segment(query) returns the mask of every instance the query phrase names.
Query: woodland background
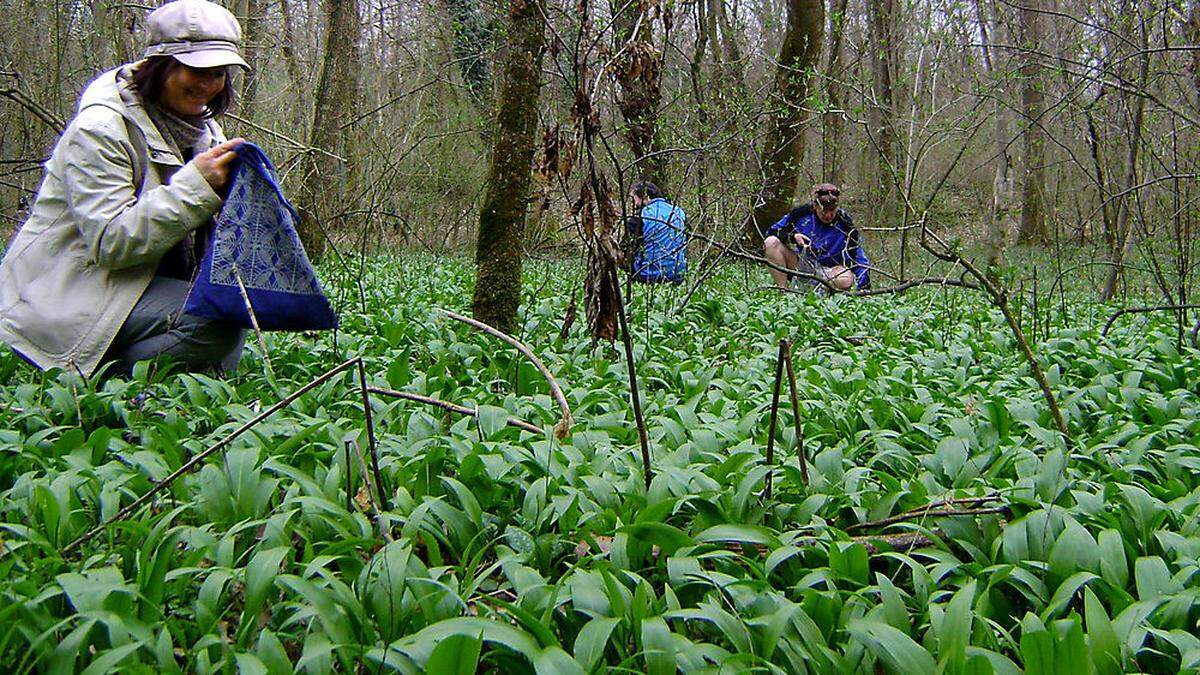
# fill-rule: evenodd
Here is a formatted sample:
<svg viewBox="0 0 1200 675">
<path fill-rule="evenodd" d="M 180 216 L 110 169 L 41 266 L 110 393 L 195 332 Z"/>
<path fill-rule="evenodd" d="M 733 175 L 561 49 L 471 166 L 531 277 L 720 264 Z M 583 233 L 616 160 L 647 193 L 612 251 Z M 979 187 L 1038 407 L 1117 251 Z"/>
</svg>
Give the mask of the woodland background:
<svg viewBox="0 0 1200 675">
<path fill-rule="evenodd" d="M 517 161 L 499 169 L 511 180 L 532 151 L 532 177 L 501 185 L 523 257 L 580 254 L 595 231 L 588 193 L 605 192 L 619 211 L 630 181 L 653 178 L 689 213 L 692 256 L 703 264 L 735 250 L 757 254 L 753 223 L 769 224 L 819 180 L 839 183 L 877 265 L 897 280 L 921 276 L 929 267 L 916 242 L 927 230 L 995 265 L 1015 243 L 1046 247 L 1051 254 L 1018 274 L 1051 264 L 1060 276 L 1089 279 L 1104 300 L 1125 291 L 1116 272 L 1122 264 L 1147 270 L 1165 303 L 1188 304 L 1195 251 L 1200 9 L 1168 0 L 626 0 L 513 0 L 240 0 L 225 3 L 243 22 L 248 60 L 257 70 L 240 85 L 241 101 L 224 122 L 229 135 L 243 135 L 266 147 L 283 173 L 285 188 L 307 215 L 305 236 L 311 254 L 321 258 L 327 243 L 344 256 L 400 247 L 465 254 L 474 248 L 489 185 L 489 160 L 506 137 L 505 108 L 526 100 L 537 124 L 503 152 Z M 40 179 L 40 168 L 85 84 L 100 71 L 138 58 L 143 16 L 152 6 L 103 0 L 3 0 L 7 23 L 0 27 L 0 230 L 9 233 L 22 221 Z M 505 100 L 503 87 L 512 55 L 533 65 L 538 78 L 515 99 Z"/>
</svg>

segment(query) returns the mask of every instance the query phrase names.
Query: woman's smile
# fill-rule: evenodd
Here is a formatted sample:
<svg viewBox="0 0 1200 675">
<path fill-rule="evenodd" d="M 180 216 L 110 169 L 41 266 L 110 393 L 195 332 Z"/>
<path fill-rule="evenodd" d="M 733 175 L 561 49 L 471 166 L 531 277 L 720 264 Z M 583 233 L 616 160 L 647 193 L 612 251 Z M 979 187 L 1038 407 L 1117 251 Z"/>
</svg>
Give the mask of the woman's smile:
<svg viewBox="0 0 1200 675">
<path fill-rule="evenodd" d="M 209 102 L 221 92 L 225 86 L 227 76 L 226 67 L 199 69 L 180 64 L 171 70 L 164 83 L 162 101 L 171 112 L 181 116 L 190 116 L 203 115 Z"/>
</svg>

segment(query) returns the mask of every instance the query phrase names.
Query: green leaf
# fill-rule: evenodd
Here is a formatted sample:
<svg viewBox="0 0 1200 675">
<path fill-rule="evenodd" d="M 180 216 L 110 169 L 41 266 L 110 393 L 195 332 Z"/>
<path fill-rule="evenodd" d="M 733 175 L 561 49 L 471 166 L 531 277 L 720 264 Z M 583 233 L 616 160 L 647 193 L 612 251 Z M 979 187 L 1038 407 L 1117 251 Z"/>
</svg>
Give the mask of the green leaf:
<svg viewBox="0 0 1200 675">
<path fill-rule="evenodd" d="M 1100 675 L 1119 675 L 1124 672 L 1119 641 L 1112 623 L 1103 606 L 1091 589 L 1087 588 L 1084 593 L 1085 618 L 1087 625 L 1087 636 L 1090 658 Z"/>
<path fill-rule="evenodd" d="M 829 551 L 829 561 L 831 570 L 840 577 L 854 582 L 859 585 L 866 585 L 869 578 L 869 557 L 865 546 L 858 542 L 834 542 Z"/>
<path fill-rule="evenodd" d="M 576 638 L 573 648 L 575 658 L 586 671 L 591 672 L 599 663 L 603 656 L 613 629 L 620 623 L 620 619 L 608 617 L 597 617 L 588 622 L 580 631 Z"/>
<path fill-rule="evenodd" d="M 675 658 L 675 651 L 671 633 L 664 619 L 659 616 L 645 618 L 642 622 L 641 638 L 642 642 L 642 649 L 648 675 L 674 675 L 676 671 Z"/>
<path fill-rule="evenodd" d="M 931 654 L 898 629 L 883 623 L 859 619 L 850 622 L 847 627 L 848 634 L 863 645 L 892 672 L 904 675 L 925 675 L 935 672 L 936 664 Z"/>
<path fill-rule="evenodd" d="M 490 438 L 506 427 L 509 414 L 506 409 L 489 405 L 480 405 L 478 408 L 478 420 L 481 431 L 484 437 Z"/>
<path fill-rule="evenodd" d="M 624 527 L 619 530 L 635 540 L 659 546 L 664 556 L 672 555 L 680 548 L 693 545 L 695 543 L 691 537 L 681 530 L 669 524 L 658 522 L 641 522 Z"/>
<path fill-rule="evenodd" d="M 438 643 L 426 664 L 427 671 L 431 673 L 443 673 L 447 675 L 474 675 L 477 670 L 483 642 L 483 634 L 482 629 L 478 635 L 474 637 L 464 634 L 450 635 Z"/>
<path fill-rule="evenodd" d="M 1106 529 L 1099 534 L 1098 541 L 1100 573 L 1103 579 L 1114 587 L 1123 589 L 1127 586 L 1129 578 L 1128 564 L 1125 551 L 1124 542 L 1120 533 L 1113 529 Z"/>
<path fill-rule="evenodd" d="M 1078 572 L 1067 579 L 1057 588 L 1050 601 L 1040 615 L 1043 621 L 1048 621 L 1059 614 L 1070 602 L 1081 587 L 1100 578 L 1091 572 Z"/>
<path fill-rule="evenodd" d="M 719 543 L 732 542 L 763 545 L 774 548 L 781 545 L 775 534 L 766 528 L 758 526 L 724 524 L 711 527 L 701 532 L 694 537 L 695 541 L 699 543 Z"/>
</svg>

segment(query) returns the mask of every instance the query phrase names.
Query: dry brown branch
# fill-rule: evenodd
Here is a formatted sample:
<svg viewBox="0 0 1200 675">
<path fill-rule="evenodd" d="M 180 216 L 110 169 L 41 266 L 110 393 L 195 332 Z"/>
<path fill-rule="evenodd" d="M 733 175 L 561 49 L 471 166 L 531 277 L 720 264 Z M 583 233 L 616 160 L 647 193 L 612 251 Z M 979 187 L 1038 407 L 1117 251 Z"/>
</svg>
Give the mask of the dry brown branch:
<svg viewBox="0 0 1200 675">
<path fill-rule="evenodd" d="M 96 536 L 110 525 L 123 519 L 135 510 L 149 502 L 156 495 L 172 485 L 178 478 L 188 473 L 213 454 L 227 447 L 240 436 L 275 413 L 289 405 L 302 395 L 356 365 L 360 361 L 357 357 L 348 360 L 329 370 L 243 424 L 216 443 L 196 455 L 162 480 L 158 482 L 148 491 L 99 525 L 93 528 L 62 549 L 64 556 Z"/>
<path fill-rule="evenodd" d="M 1161 311 L 1174 311 L 1196 309 L 1200 309 L 1200 304 L 1168 304 L 1166 305 L 1122 308 L 1109 316 L 1101 332 L 1102 336 L 1106 335 L 1116 320 L 1123 315 L 1139 313 L 1147 313 Z"/>
<path fill-rule="evenodd" d="M 846 528 L 847 532 L 864 529 L 873 529 L 911 520 L 927 518 L 984 515 L 1005 513 L 1009 510 L 1007 506 L 994 507 L 961 509 L 928 509 L 914 512 L 904 513 L 880 520 L 853 524 Z"/>
<path fill-rule="evenodd" d="M 791 355 L 792 347 L 791 341 L 785 339 L 786 347 L 783 351 L 784 364 L 789 383 L 790 399 L 794 414 L 794 423 L 796 439 L 796 449 L 803 483 L 806 487 L 809 482 L 808 469 L 804 446 L 804 436 L 802 424 L 803 419 L 798 396 L 797 384 Z"/>
<path fill-rule="evenodd" d="M 236 263 L 233 266 L 233 271 L 238 284 L 239 290 L 251 321 L 252 326 L 258 341 L 263 357 L 264 364 L 268 373 L 273 380 L 274 372 L 270 359 L 267 347 L 256 315 Z"/>
<path fill-rule="evenodd" d="M 449 310 L 441 309 L 442 312 L 451 318 L 466 324 L 509 343 L 530 360 L 547 381 L 550 387 L 552 396 L 558 403 L 562 417 L 555 429 L 555 436 L 560 439 L 565 438 L 574 422 L 573 417 L 568 404 L 560 386 L 550 371 L 537 355 L 525 344 L 509 335 L 489 325 L 471 318 L 461 315 Z"/>
<path fill-rule="evenodd" d="M 479 412 L 465 406 L 418 394 L 376 387 L 367 387 L 370 393 L 422 403 L 440 408 L 447 411 L 477 418 Z M 526 421 L 509 416 L 506 420 L 507 425 L 537 434 L 542 434 L 542 429 Z"/>
</svg>

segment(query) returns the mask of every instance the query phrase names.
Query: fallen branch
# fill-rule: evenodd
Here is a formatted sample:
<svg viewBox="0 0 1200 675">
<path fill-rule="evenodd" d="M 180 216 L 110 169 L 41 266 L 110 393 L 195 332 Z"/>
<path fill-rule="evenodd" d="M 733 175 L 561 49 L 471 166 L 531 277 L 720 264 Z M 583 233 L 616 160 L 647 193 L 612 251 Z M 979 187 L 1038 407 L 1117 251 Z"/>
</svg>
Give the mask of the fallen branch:
<svg viewBox="0 0 1200 675">
<path fill-rule="evenodd" d="M 1006 513 L 1010 509 L 1006 506 L 995 507 L 960 509 L 930 509 L 900 514 L 880 520 L 854 524 L 846 528 L 847 532 L 863 529 L 869 529 L 888 526 L 894 524 L 911 520 L 932 517 L 947 517 L 970 516 Z"/>
<path fill-rule="evenodd" d="M 457 404 L 417 394 L 376 387 L 368 387 L 367 389 L 370 393 L 422 403 L 440 408 L 447 411 L 467 416 L 478 417 L 477 411 Z M 537 434 L 543 433 L 540 428 L 526 421 L 508 416 L 506 421 L 507 425 Z"/>
<path fill-rule="evenodd" d="M 1120 317 L 1127 314 L 1146 313 L 1161 311 L 1174 311 L 1196 309 L 1200 309 L 1200 305 L 1196 304 L 1171 304 L 1167 305 L 1122 308 L 1109 316 L 1101 332 L 1101 336 L 1106 336 L 1108 332 L 1116 320 Z"/>
<path fill-rule="evenodd" d="M 548 382 L 553 397 L 559 405 L 562 417 L 555 429 L 555 436 L 560 439 L 565 438 L 574 422 L 571 411 L 561 388 L 550 371 L 529 347 L 515 338 L 487 324 L 442 308 L 443 313 L 452 318 L 507 342 L 528 358 Z"/>
<path fill-rule="evenodd" d="M 156 495 L 172 485 L 178 478 L 188 473 L 214 453 L 227 447 L 237 438 L 275 413 L 289 405 L 305 393 L 313 389 L 359 363 L 359 357 L 345 361 L 319 376 L 239 427 L 221 440 L 193 457 L 179 468 L 157 483 L 148 491 L 99 525 L 85 533 L 62 549 L 64 555 L 95 537 L 110 525 L 123 519 L 135 510 L 148 502 Z"/>
</svg>

